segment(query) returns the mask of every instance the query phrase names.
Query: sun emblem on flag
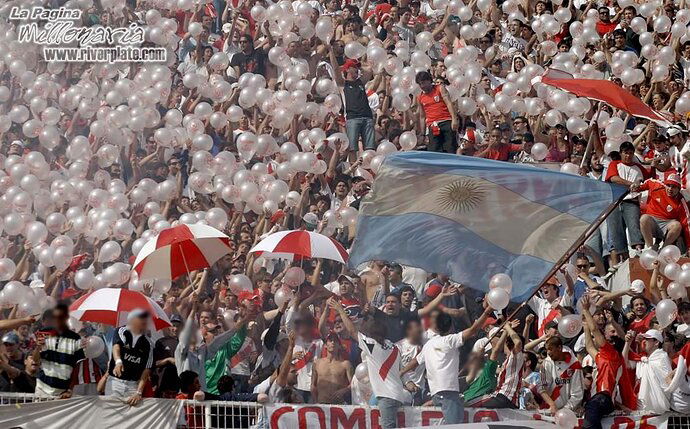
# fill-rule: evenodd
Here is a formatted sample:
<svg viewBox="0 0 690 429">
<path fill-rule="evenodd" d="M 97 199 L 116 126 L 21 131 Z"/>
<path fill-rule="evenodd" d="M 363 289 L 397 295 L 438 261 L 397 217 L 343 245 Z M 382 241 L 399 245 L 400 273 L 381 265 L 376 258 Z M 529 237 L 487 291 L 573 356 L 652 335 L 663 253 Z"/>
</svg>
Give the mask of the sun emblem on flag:
<svg viewBox="0 0 690 429">
<path fill-rule="evenodd" d="M 474 180 L 468 179 L 462 179 L 446 185 L 440 190 L 437 201 L 444 210 L 451 211 L 463 212 L 471 210 L 479 204 L 486 193 L 482 186 Z"/>
</svg>

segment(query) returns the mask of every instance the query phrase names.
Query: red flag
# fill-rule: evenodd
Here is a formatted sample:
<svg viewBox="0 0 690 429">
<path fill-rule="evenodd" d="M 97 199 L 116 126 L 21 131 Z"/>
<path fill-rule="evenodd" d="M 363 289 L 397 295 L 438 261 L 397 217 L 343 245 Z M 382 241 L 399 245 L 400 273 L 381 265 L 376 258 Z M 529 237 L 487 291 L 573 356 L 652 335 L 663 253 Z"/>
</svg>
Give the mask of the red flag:
<svg viewBox="0 0 690 429">
<path fill-rule="evenodd" d="M 567 91 L 581 97 L 585 97 L 604 102 L 612 106 L 630 113 L 631 115 L 651 120 L 662 126 L 667 127 L 672 125 L 669 121 L 648 106 L 637 97 L 625 89 L 617 85 L 612 81 L 597 79 L 575 79 L 567 78 L 565 73 L 549 69 L 541 78 L 541 82 Z"/>
</svg>

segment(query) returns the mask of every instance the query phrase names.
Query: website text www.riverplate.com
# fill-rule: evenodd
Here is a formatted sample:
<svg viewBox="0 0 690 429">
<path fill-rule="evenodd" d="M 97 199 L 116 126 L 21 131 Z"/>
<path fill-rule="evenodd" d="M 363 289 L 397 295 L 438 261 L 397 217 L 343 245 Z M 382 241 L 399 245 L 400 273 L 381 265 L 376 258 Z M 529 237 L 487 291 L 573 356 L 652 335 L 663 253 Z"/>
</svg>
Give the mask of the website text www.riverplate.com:
<svg viewBox="0 0 690 429">
<path fill-rule="evenodd" d="M 108 63 L 115 62 L 165 62 L 167 58 L 167 51 L 163 48 L 146 48 L 123 46 L 115 47 L 44 47 L 43 50 L 44 59 L 49 62 L 104 62 Z"/>
</svg>

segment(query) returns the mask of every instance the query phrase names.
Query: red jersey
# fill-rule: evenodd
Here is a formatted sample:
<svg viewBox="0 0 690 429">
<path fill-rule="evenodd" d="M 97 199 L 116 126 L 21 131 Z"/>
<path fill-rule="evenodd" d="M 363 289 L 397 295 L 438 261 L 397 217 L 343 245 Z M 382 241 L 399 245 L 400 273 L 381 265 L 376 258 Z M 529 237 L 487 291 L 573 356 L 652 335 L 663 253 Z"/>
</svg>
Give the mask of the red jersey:
<svg viewBox="0 0 690 429">
<path fill-rule="evenodd" d="M 644 207 L 642 213 L 666 220 L 677 220 L 681 225 L 684 239 L 690 243 L 690 229 L 688 226 L 688 221 L 689 213 L 687 203 L 680 194 L 673 198 L 667 194 L 664 184 L 656 180 L 646 180 L 640 187 L 640 191 L 648 191 L 648 196 Z"/>
<path fill-rule="evenodd" d="M 680 193 L 677 197 L 672 197 L 667 194 L 666 189 L 663 183 L 657 180 L 652 179 L 646 181 L 640 186 L 640 190 L 649 192 L 645 209 L 643 213 L 662 219 L 669 220 L 677 220 L 686 223 L 687 219 L 686 206 Z"/>
<path fill-rule="evenodd" d="M 617 26 L 618 24 L 614 22 L 605 23 L 599 20 L 596 24 L 596 30 L 599 35 L 602 36 L 613 31 Z"/>
<path fill-rule="evenodd" d="M 630 374 L 625 368 L 623 356 L 607 341 L 598 352 L 595 360 L 597 369 L 596 389 L 597 393 L 604 392 L 608 393 L 615 402 L 616 396 L 616 388 L 618 387 L 622 403 L 631 410 L 635 410 L 637 405 L 637 399 L 634 392 L 634 379 L 631 379 Z"/>
<path fill-rule="evenodd" d="M 489 150 L 483 155 L 483 158 L 495 160 L 506 161 L 508 160 L 511 149 L 511 144 L 499 144 L 497 147 Z"/>
<path fill-rule="evenodd" d="M 628 327 L 628 330 L 632 330 L 639 334 L 643 334 L 644 333 L 651 328 L 651 324 L 652 320 L 655 316 L 655 311 L 651 311 L 642 319 L 638 321 L 631 321 Z"/>
<path fill-rule="evenodd" d="M 442 96 L 440 85 L 436 85 L 428 94 L 423 92 L 419 95 L 418 99 L 424 110 L 427 126 L 431 125 L 435 122 L 439 122 L 448 121 L 452 119 L 450 112 Z"/>
</svg>

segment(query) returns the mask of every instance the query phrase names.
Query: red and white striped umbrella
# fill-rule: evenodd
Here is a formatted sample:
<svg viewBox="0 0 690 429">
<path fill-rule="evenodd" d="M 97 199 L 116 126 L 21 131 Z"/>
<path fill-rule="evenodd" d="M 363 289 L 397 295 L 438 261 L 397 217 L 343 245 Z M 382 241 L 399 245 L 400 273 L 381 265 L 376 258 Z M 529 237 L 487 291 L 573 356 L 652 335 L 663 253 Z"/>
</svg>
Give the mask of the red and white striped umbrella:
<svg viewBox="0 0 690 429">
<path fill-rule="evenodd" d="M 150 313 L 152 325 L 155 330 L 159 330 L 171 326 L 171 322 L 160 306 L 151 299 L 139 292 L 126 289 L 104 288 L 92 292 L 81 297 L 70 306 L 70 315 L 81 321 L 85 321 L 115 326 L 120 326 L 126 323 L 127 314 L 132 310 L 140 308 L 146 310 Z"/>
<path fill-rule="evenodd" d="M 230 252 L 229 244 L 229 237 L 212 227 L 200 224 L 189 225 L 182 224 L 177 226 L 163 230 L 160 234 L 148 241 L 139 252 L 133 266 L 141 280 L 152 279 L 168 279 L 172 280 L 186 273 L 211 266 L 222 257 Z"/>
<path fill-rule="evenodd" d="M 333 260 L 345 264 L 349 256 L 344 247 L 334 239 L 319 233 L 302 230 L 290 230 L 277 232 L 268 236 L 251 249 L 250 252 L 256 253 L 260 254 L 266 252 L 270 254 L 274 257 L 281 254 L 289 254 L 304 258 L 321 258 Z"/>
</svg>

